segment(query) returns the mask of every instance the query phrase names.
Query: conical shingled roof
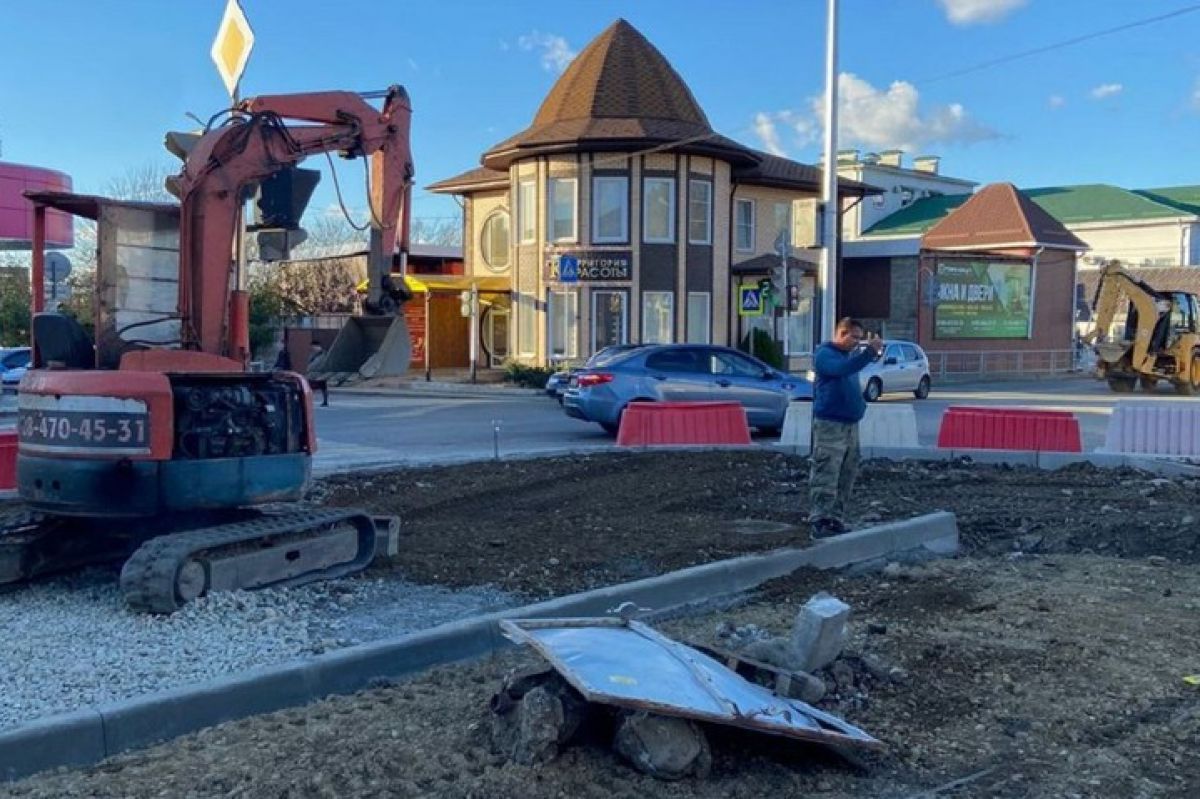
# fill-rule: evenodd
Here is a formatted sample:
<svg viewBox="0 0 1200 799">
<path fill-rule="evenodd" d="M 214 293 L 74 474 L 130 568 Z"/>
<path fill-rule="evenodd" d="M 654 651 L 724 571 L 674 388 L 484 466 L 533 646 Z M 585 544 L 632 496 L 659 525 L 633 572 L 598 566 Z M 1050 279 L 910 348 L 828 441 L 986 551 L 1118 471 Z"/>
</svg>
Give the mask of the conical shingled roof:
<svg viewBox="0 0 1200 799">
<path fill-rule="evenodd" d="M 514 159 L 537 154 L 634 147 L 641 149 L 649 143 L 677 142 L 678 150 L 718 156 L 737 164 L 753 164 L 758 160 L 735 143 L 715 135 L 703 111 L 681 77 L 658 50 L 628 22 L 620 18 L 599 35 L 572 62 L 547 95 L 528 129 L 492 147 L 481 159 L 485 167 L 504 170 Z"/>
<path fill-rule="evenodd" d="M 646 38 L 624 19 L 618 19 L 589 44 L 573 61 L 544 100 L 533 121 L 533 126 L 538 127 L 573 119 L 604 118 L 653 118 L 694 124 L 699 132 L 712 131 L 707 118 L 683 80 L 662 55 Z"/>
<path fill-rule="evenodd" d="M 927 231 L 921 238 L 921 247 L 925 249 L 948 250 L 974 250 L 1043 247 L 1053 249 L 1086 250 L 1088 246 L 1067 229 L 1056 219 L 1022 193 L 1012 183 L 995 183 L 985 187 Z"/>
</svg>

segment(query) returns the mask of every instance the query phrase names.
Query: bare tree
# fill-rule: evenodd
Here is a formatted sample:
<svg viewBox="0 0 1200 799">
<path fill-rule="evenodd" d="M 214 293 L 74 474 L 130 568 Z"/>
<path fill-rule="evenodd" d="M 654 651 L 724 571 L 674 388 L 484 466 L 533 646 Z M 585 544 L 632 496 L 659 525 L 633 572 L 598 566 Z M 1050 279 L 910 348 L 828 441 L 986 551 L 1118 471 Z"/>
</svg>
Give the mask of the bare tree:
<svg viewBox="0 0 1200 799">
<path fill-rule="evenodd" d="M 462 221 L 460 217 L 417 217 L 412 220 L 410 237 L 413 242 L 442 246 L 462 246 Z"/>
</svg>

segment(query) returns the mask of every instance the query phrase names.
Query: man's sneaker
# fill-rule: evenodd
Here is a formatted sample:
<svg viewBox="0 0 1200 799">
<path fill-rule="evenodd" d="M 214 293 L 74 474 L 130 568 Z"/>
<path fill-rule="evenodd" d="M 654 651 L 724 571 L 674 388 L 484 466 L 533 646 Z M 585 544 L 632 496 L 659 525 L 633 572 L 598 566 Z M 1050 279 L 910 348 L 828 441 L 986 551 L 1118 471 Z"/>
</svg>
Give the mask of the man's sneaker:
<svg viewBox="0 0 1200 799">
<path fill-rule="evenodd" d="M 826 518 L 815 520 L 811 525 L 811 530 L 810 534 L 813 539 L 820 539 L 829 537 L 846 532 L 846 527 L 839 520 Z"/>
</svg>

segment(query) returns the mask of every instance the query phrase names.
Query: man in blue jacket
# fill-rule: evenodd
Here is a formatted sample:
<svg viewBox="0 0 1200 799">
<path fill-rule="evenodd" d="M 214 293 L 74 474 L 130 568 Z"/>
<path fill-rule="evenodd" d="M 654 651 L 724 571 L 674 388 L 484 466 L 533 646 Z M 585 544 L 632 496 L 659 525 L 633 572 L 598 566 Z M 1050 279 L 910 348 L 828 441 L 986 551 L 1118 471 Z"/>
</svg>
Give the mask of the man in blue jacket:
<svg viewBox="0 0 1200 799">
<path fill-rule="evenodd" d="M 838 322 L 832 340 L 819 345 L 814 357 L 815 384 L 814 390 L 810 484 L 810 520 L 813 538 L 821 538 L 847 531 L 845 520 L 846 509 L 859 468 L 858 424 L 865 414 L 866 408 L 858 372 L 878 358 L 882 350 L 882 340 L 875 338 L 865 342 L 863 324 L 855 319 L 846 316 Z"/>
</svg>

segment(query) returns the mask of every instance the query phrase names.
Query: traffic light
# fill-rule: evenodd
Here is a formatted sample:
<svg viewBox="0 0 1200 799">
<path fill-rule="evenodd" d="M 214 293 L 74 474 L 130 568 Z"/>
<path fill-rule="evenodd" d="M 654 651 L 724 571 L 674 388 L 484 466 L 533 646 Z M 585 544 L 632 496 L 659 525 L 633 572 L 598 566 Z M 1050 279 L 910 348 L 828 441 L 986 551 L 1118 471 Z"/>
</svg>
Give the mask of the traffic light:
<svg viewBox="0 0 1200 799">
<path fill-rule="evenodd" d="M 287 166 L 261 181 L 255 194 L 254 224 L 251 229 L 277 229 L 292 230 L 300 228 L 300 221 L 311 197 L 320 179 L 320 171 Z"/>
<path fill-rule="evenodd" d="M 460 293 L 460 312 L 463 317 L 471 317 L 472 313 L 472 294 L 470 290 L 465 290 Z"/>
<path fill-rule="evenodd" d="M 186 161 L 191 151 L 199 140 L 202 134 L 198 133 L 172 131 L 165 134 L 164 145 L 166 149 L 182 161 Z M 166 190 L 175 197 L 180 198 L 181 194 L 178 183 L 178 176 L 173 175 L 166 177 L 165 184 Z"/>
<path fill-rule="evenodd" d="M 764 305 L 773 298 L 774 292 L 773 284 L 770 278 L 763 278 L 758 281 L 758 285 L 760 292 L 760 296 L 764 304 Z"/>
</svg>

